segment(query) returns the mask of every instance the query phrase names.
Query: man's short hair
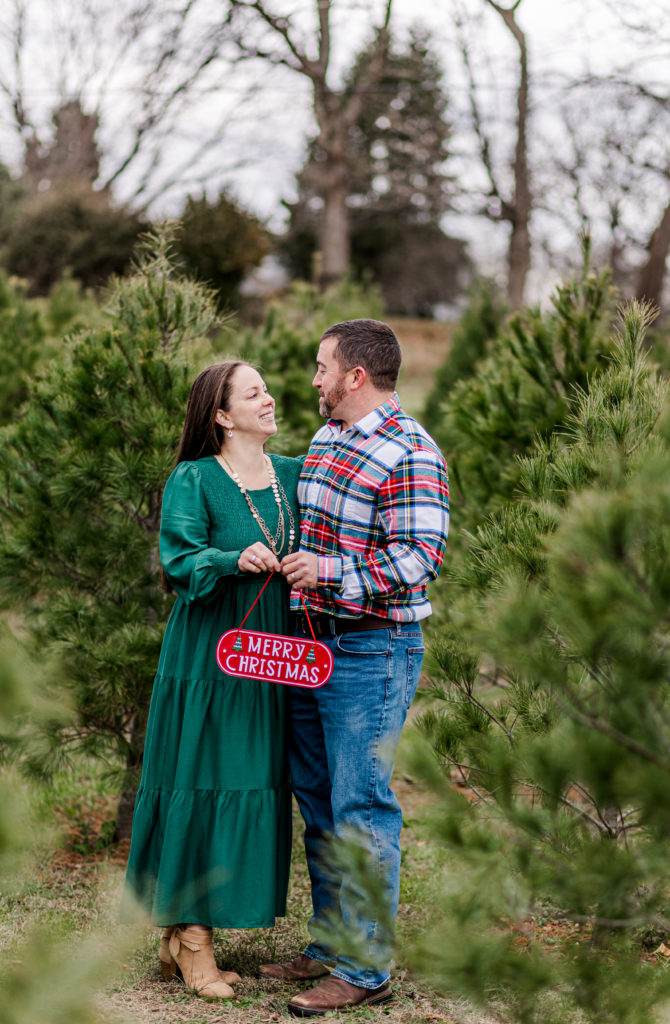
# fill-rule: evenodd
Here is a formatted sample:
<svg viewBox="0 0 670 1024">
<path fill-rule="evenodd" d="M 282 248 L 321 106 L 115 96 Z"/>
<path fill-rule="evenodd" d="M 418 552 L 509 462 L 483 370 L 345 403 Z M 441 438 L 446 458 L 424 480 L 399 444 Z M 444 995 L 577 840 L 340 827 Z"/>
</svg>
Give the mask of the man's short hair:
<svg viewBox="0 0 670 1024">
<path fill-rule="evenodd" d="M 395 389 L 402 358 L 399 342 L 394 332 L 387 323 L 371 319 L 357 319 L 334 324 L 322 336 L 322 341 L 328 338 L 337 338 L 337 343 L 333 353 L 343 373 L 356 366 L 362 366 L 367 372 L 374 387 L 381 391 L 391 391 Z"/>
</svg>

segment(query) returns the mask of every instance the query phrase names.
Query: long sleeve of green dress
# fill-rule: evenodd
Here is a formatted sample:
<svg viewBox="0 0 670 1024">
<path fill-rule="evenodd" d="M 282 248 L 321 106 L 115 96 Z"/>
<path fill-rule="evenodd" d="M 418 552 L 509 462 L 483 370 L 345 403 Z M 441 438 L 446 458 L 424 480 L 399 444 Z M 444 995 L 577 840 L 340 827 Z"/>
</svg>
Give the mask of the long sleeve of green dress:
<svg viewBox="0 0 670 1024">
<path fill-rule="evenodd" d="M 226 577 L 238 571 L 238 560 L 242 549 L 224 551 L 210 545 L 211 526 L 201 471 L 196 463 L 185 462 L 178 465 L 167 483 L 163 499 L 160 534 L 160 557 L 168 579 L 185 604 L 208 604 L 217 599 L 226 583 Z"/>
</svg>

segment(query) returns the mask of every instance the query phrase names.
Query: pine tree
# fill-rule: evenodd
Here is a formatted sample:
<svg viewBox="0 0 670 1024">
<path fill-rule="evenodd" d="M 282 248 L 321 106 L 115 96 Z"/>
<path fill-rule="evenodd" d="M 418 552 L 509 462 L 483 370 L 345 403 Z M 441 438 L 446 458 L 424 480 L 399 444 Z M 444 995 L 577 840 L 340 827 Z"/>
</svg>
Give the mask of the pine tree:
<svg viewBox="0 0 670 1024">
<path fill-rule="evenodd" d="M 568 297 L 580 294 L 574 287 L 560 291 L 554 337 L 590 339 L 587 350 L 571 343 L 567 351 L 581 387 L 565 389 L 567 361 L 556 362 L 545 345 L 543 359 L 529 363 L 527 346 L 509 347 L 510 379 L 519 380 L 520 367 L 545 387 L 553 429 L 543 413 L 535 439 L 519 460 L 507 437 L 496 453 L 502 465 L 478 492 L 493 512 L 481 518 L 450 577 L 449 618 L 436 647 L 442 677 L 433 685 L 437 702 L 422 718 L 438 762 L 418 758 L 417 765 L 442 796 L 441 838 L 459 853 L 458 881 L 445 896 L 441 920 L 417 950 L 417 964 L 440 985 L 482 1000 L 505 993 L 510 1015 L 521 1021 L 650 1022 L 670 990 L 670 975 L 642 959 L 645 941 L 652 949 L 670 933 L 667 860 L 670 819 L 670 645 L 668 639 L 670 584 L 670 414 L 666 387 L 646 363 L 644 336 L 651 319 L 649 308 L 635 304 L 623 311 L 619 334 L 607 337 L 588 315 L 577 317 Z M 542 911 L 559 920 L 573 933 L 560 951 L 539 942 L 533 924 Z M 473 466 L 487 465 L 486 440 L 494 437 L 499 403 L 488 410 L 481 404 L 477 432 L 483 450 Z M 467 802 L 448 782 L 452 772 L 475 799 Z M 520 402 L 524 416 L 534 407 Z M 529 421 L 515 435 L 522 440 Z"/>
<path fill-rule="evenodd" d="M 124 764 L 124 779 L 117 820 L 117 839 L 128 835 L 141 760 L 151 686 L 170 601 L 159 589 L 157 539 L 162 491 L 173 462 L 195 364 L 210 354 L 208 335 L 218 321 L 212 298 L 205 288 L 177 276 L 170 259 L 168 232 L 148 235 L 133 276 L 115 282 L 108 301 L 108 325 L 82 330 L 65 341 L 60 353 L 34 383 L 19 420 L 2 431 L 0 463 L 5 499 L 0 507 L 0 590 L 4 602 L 25 617 L 34 645 L 60 654 L 78 717 L 75 729 L 52 728 L 52 761 L 76 745 Z"/>
<path fill-rule="evenodd" d="M 452 183 L 446 172 L 450 132 L 447 97 L 443 86 L 444 70 L 431 48 L 427 33 L 414 29 L 406 44 L 390 53 L 385 73 L 374 91 L 368 96 L 356 126 L 357 161 L 355 168 L 351 198 L 352 206 L 369 216 L 376 211 L 399 219 L 406 224 L 436 224 L 449 208 Z M 349 88 L 354 88 L 370 56 L 364 49 L 352 69 Z"/>
<path fill-rule="evenodd" d="M 452 184 L 446 170 L 450 132 L 447 98 L 443 86 L 444 72 L 424 33 L 415 29 L 404 47 L 397 47 L 389 53 L 383 78 L 367 96 L 349 140 L 352 170 L 348 201 L 351 224 L 351 259 L 354 275 L 364 280 L 372 278 L 381 287 L 388 312 L 411 315 L 426 314 L 438 302 L 450 302 L 468 286 L 470 267 L 464 242 L 449 237 L 440 229 L 440 221 L 449 208 Z M 291 226 L 285 246 L 294 272 L 305 279 L 311 278 L 320 208 L 320 155 L 317 145 L 311 143 L 306 164 L 298 176 L 298 202 L 290 206 Z M 345 91 L 355 93 L 370 61 L 370 52 L 363 50 L 350 71 Z"/>
<path fill-rule="evenodd" d="M 422 421 L 433 436 L 442 438 L 446 446 L 450 440 L 446 432 L 445 419 L 451 399 L 451 394 L 456 385 L 472 378 L 494 341 L 502 334 L 507 311 L 494 283 L 486 280 L 479 280 L 473 286 L 470 292 L 468 304 L 453 333 L 448 353 L 435 375 L 433 386 L 429 389 L 425 402 Z"/>
<path fill-rule="evenodd" d="M 481 520 L 482 513 L 511 498 L 519 482 L 519 458 L 528 452 L 536 436 L 548 438 L 566 418 L 575 388 L 585 387 L 591 375 L 605 365 L 611 343 L 611 327 L 616 303 L 608 271 L 591 272 L 589 239 L 584 240 L 584 263 L 580 277 L 559 287 L 553 299 L 553 310 L 545 315 L 538 309 L 525 309 L 505 324 L 499 311 L 492 313 L 485 303 L 474 312 L 490 328 L 500 324 L 498 334 L 485 340 L 476 335 L 477 343 L 485 342 L 485 354 L 465 379 L 457 381 L 448 392 L 430 397 L 430 419 L 434 435 L 448 458 L 454 489 L 454 505 L 462 526 L 470 527 Z"/>
<path fill-rule="evenodd" d="M 2 880 L 3 915 L 6 903 L 23 902 L 26 890 L 35 886 L 42 858 L 51 853 L 53 822 L 45 823 L 38 812 L 39 796 L 16 764 L 6 763 L 4 754 L 25 728 L 26 720 L 45 719 L 58 720 L 66 727 L 73 728 L 71 709 L 61 699 L 45 701 L 45 689 L 57 689 L 59 681 L 55 664 L 44 660 L 43 651 L 38 658 L 30 658 L 3 622 L 0 626 L 0 752 L 2 759 L 0 778 L 0 876 Z M 110 979 L 119 962 L 110 956 L 110 940 L 87 929 L 84 936 L 67 934 L 60 920 L 57 927 L 46 927 L 47 916 L 42 912 L 40 928 L 33 922 L 24 921 L 19 934 L 11 934 L 4 919 L 4 963 L 0 978 L 0 1002 L 3 1024 L 34 1024 L 47 1019 L 50 1024 L 96 1024 L 100 1021 L 98 1001 L 101 987 Z M 130 953 L 130 937 L 117 934 L 114 938 L 114 957 Z"/>
<path fill-rule="evenodd" d="M 46 332 L 37 308 L 27 297 L 24 284 L 8 278 L 0 269 L 0 362 L 3 368 L 0 377 L 0 424 L 7 424 L 13 419 L 19 406 L 27 396 L 29 378 L 44 353 Z"/>
<path fill-rule="evenodd" d="M 0 363 L 3 369 L 0 379 L 0 425 L 5 425 L 14 420 L 29 392 L 30 379 L 60 350 L 62 336 L 87 324 L 91 326 L 103 321 L 104 317 L 97 301 L 91 293 L 84 293 L 80 284 L 67 271 L 53 288 L 46 300 L 30 298 L 26 282 L 8 277 L 0 268 Z"/>
<path fill-rule="evenodd" d="M 100 287 L 113 275 L 125 272 L 131 261 L 133 250 L 145 226 L 138 215 L 126 209 L 101 202 L 97 195 L 73 185 L 25 199 L 16 215 L 13 230 L 7 240 L 4 261 L 9 272 L 29 280 L 32 294 L 46 295 L 55 283 L 68 271 L 86 287 Z"/>
</svg>

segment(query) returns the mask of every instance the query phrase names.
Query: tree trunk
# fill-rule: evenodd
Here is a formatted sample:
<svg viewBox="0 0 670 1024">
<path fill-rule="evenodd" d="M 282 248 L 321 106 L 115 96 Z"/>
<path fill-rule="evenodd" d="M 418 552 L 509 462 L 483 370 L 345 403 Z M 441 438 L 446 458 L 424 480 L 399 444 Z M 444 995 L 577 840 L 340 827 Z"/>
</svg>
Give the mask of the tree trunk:
<svg viewBox="0 0 670 1024">
<path fill-rule="evenodd" d="M 670 201 L 664 210 L 661 220 L 652 235 L 647 248 L 647 259 L 640 271 L 636 289 L 636 298 L 650 301 L 660 308 L 662 303 L 662 295 L 668 255 L 670 251 Z"/>
<path fill-rule="evenodd" d="M 519 5 L 520 0 L 509 10 L 497 8 L 519 48 L 519 83 L 517 93 L 517 134 L 513 167 L 514 175 L 514 186 L 513 213 L 511 219 L 512 230 L 508 256 L 509 273 L 508 284 L 508 298 L 513 309 L 519 309 L 523 303 L 526 278 L 530 267 L 531 249 L 529 227 L 531 208 L 530 176 L 527 153 L 527 142 L 529 103 L 529 78 L 527 46 L 525 36 L 513 17 Z"/>
<path fill-rule="evenodd" d="M 331 55 L 331 37 L 330 14 L 335 0 L 313 0 L 317 18 L 316 53 L 312 47 L 307 47 L 289 18 L 275 14 L 276 5 L 260 0 L 229 0 L 233 13 L 252 11 L 252 19 L 274 35 L 279 48 L 271 56 L 266 44 L 256 46 L 247 39 L 248 23 L 243 22 L 232 36 L 244 57 L 255 56 L 276 63 L 281 63 L 309 80 L 312 90 L 314 111 L 323 162 L 319 168 L 317 193 L 324 203 L 319 231 L 320 259 L 314 261 L 320 266 L 319 283 L 322 289 L 341 279 L 349 270 L 350 247 L 347 199 L 351 181 L 351 131 L 371 90 L 377 86 L 384 72 L 388 53 L 389 31 L 393 0 L 385 0 L 382 21 L 375 30 L 373 44 L 356 89 L 333 90 L 327 82 Z"/>
<path fill-rule="evenodd" d="M 139 776 L 137 770 L 125 774 L 122 790 L 117 807 L 117 811 L 113 836 L 113 842 L 118 843 L 131 838 L 135 800 L 139 783 Z"/>
<path fill-rule="evenodd" d="M 512 222 L 512 230 L 508 253 L 508 299 L 512 309 L 520 309 L 523 304 L 526 278 L 530 267 L 530 238 L 528 224 L 528 215 Z"/>
<path fill-rule="evenodd" d="M 339 168 L 335 183 L 326 188 L 323 194 L 324 204 L 319 233 L 320 250 L 322 255 L 319 285 L 323 289 L 343 278 L 349 269 L 350 247 L 349 218 L 347 203 L 348 190 L 345 171 Z"/>
<path fill-rule="evenodd" d="M 114 844 L 130 839 L 133 819 L 135 800 L 140 780 L 144 748 L 148 712 L 144 709 L 135 716 L 129 741 L 123 784 L 118 804 L 113 839 Z"/>
</svg>

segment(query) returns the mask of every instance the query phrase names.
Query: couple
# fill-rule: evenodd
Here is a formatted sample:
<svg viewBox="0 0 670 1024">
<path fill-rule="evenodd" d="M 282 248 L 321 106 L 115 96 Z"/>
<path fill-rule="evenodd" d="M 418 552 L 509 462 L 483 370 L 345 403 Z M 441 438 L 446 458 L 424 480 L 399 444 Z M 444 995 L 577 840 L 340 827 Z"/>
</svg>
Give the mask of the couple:
<svg viewBox="0 0 670 1024">
<path fill-rule="evenodd" d="M 164 977 L 180 973 L 187 985 L 205 997 L 230 998 L 239 975 L 216 968 L 211 928 L 267 927 L 285 912 L 291 845 L 291 787 L 303 816 L 313 904 L 310 945 L 291 962 L 261 966 L 260 976 L 295 982 L 325 979 L 290 1000 L 290 1012 L 306 1017 L 389 999 L 389 973 L 399 886 L 401 810 L 390 788 L 393 754 L 418 683 L 423 652 L 420 621 L 431 613 L 425 585 L 440 572 L 449 520 L 446 467 L 437 446 L 418 423 L 401 409 L 395 391 L 402 353 L 389 325 L 373 320 L 356 320 L 333 325 L 321 338 L 314 381 L 326 425 L 317 432 L 304 461 L 264 454 L 264 443 L 275 432 L 274 403 L 256 369 L 235 360 L 207 368 L 192 387 L 175 468 L 164 490 L 159 548 L 167 587 L 178 593 L 164 639 L 152 697 L 142 779 L 136 805 L 126 886 L 164 929 L 159 950 Z M 318 638 L 334 653 L 334 675 L 315 691 L 226 676 L 214 658 L 219 635 L 241 623 L 270 574 L 274 572 L 244 628 L 311 637 L 301 595 Z M 346 869 L 327 854 L 333 839 L 356 837 L 383 892 L 384 913 L 372 912 Z M 360 941 L 356 955 L 338 945 L 343 932 Z"/>
</svg>

